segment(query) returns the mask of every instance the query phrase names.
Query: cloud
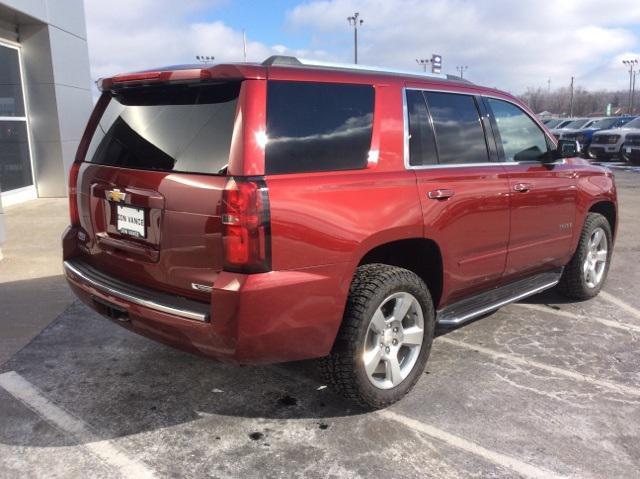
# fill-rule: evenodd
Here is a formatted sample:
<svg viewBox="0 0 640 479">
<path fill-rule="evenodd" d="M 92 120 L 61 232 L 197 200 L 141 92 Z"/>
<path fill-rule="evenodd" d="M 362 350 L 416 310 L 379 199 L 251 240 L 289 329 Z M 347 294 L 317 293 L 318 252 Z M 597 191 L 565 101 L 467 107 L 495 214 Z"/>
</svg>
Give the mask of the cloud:
<svg viewBox="0 0 640 479">
<path fill-rule="evenodd" d="M 228 7 L 230 2 L 223 0 L 182 0 L 178 2 L 170 0 L 86 0 L 86 9 L 88 41 L 92 76 L 94 80 L 119 73 L 146 69 L 166 65 L 196 63 L 195 55 L 214 55 L 217 62 L 243 61 L 243 33 L 219 21 L 203 22 L 197 20 L 216 8 Z M 273 54 L 283 54 L 303 56 L 327 57 L 323 50 L 292 50 L 283 45 L 270 46 L 249 38 L 247 46 L 247 60 L 252 61 L 261 61 Z"/>
<path fill-rule="evenodd" d="M 468 65 L 467 77 L 478 83 L 520 93 L 528 87 L 546 86 L 549 78 L 553 88 L 568 85 L 572 76 L 576 77 L 576 85 L 588 88 L 624 89 L 628 87 L 628 77 L 620 60 L 630 57 L 640 58 L 640 0 L 530 0 L 524 2 L 509 0 L 485 0 L 478 2 L 467 0 L 310 0 L 282 13 L 282 22 L 287 28 L 284 33 L 306 38 L 307 48 L 294 50 L 287 46 L 290 36 L 284 36 L 278 44 L 270 45 L 257 38 L 249 37 L 248 56 L 249 61 L 260 61 L 273 54 L 286 54 L 317 59 L 348 62 L 352 61 L 353 41 L 346 18 L 358 10 L 365 23 L 359 31 L 359 55 L 361 63 L 418 71 L 417 58 L 429 58 L 433 52 L 443 54 L 444 72 L 456 73 L 456 65 Z M 216 10 L 241 7 L 228 0 L 86 0 L 87 23 L 92 75 L 94 79 L 119 73 L 166 65 L 195 62 L 195 55 L 214 55 L 217 61 L 242 61 L 242 31 L 220 21 L 203 21 L 215 17 Z"/>
<path fill-rule="evenodd" d="M 619 59 L 623 53 L 639 56 L 638 25 L 640 21 L 640 2 L 632 0 L 568 0 L 551 2 L 544 0 L 517 2 L 510 0 L 486 0 L 477 3 L 466 0 L 326 0 L 301 4 L 288 12 L 287 21 L 290 28 L 312 30 L 314 39 L 340 35 L 344 40 L 338 47 L 342 50 L 341 59 L 347 61 L 351 58 L 351 37 L 345 33 L 348 27 L 346 17 L 358 10 L 365 22 L 359 33 L 359 56 L 362 63 L 417 70 L 416 58 L 430 58 L 432 53 L 442 53 L 445 72 L 456 73 L 456 65 L 469 65 L 467 75 L 472 81 L 518 92 L 530 86 L 543 86 L 550 77 L 554 86 L 568 84 L 572 75 L 579 86 L 615 89 L 626 87 L 624 69 Z"/>
</svg>

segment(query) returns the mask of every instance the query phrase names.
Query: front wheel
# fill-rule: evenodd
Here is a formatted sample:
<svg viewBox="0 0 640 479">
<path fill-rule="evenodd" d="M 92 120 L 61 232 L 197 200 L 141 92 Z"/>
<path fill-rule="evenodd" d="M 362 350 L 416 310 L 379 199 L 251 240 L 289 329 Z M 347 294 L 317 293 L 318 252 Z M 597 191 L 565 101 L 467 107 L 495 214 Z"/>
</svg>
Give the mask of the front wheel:
<svg viewBox="0 0 640 479">
<path fill-rule="evenodd" d="M 429 355 L 434 334 L 435 314 L 430 294 L 424 282 L 412 272 L 398 267 L 380 264 L 370 264 L 359 267 L 352 283 L 342 324 L 330 355 L 320 361 L 321 372 L 332 388 L 346 397 L 368 408 L 383 408 L 399 400 L 412 389 L 423 371 Z"/>
<path fill-rule="evenodd" d="M 588 213 L 583 227 L 577 249 L 569 264 L 565 268 L 558 287 L 559 292 L 572 299 L 582 300 L 592 298 L 600 292 L 608 273 L 613 245 L 611 227 L 608 221 L 603 215 L 596 213 Z"/>
<path fill-rule="evenodd" d="M 631 159 L 629 155 L 627 154 L 623 144 L 623 146 L 620 149 L 619 155 L 620 159 L 626 163 L 631 163 Z"/>
</svg>

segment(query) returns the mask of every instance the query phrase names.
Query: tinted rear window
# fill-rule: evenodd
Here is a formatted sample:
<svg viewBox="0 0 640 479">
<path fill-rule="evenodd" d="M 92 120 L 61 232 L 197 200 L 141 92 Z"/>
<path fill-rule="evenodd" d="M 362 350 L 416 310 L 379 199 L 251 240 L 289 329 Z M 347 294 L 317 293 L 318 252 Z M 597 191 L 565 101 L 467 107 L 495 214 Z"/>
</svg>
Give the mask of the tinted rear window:
<svg viewBox="0 0 640 479">
<path fill-rule="evenodd" d="M 374 102 L 374 88 L 369 85 L 359 85 L 278 81 L 269 81 L 267 99 L 267 141 L 265 157 L 265 170 L 270 174 L 357 169 L 366 167 L 371 140 Z"/>
<path fill-rule="evenodd" d="M 86 161 L 105 165 L 137 169 L 215 174 L 224 173 L 228 160 L 240 82 L 211 85 L 176 85 L 160 87 L 148 87 L 128 90 L 111 98 L 92 139 Z"/>
</svg>

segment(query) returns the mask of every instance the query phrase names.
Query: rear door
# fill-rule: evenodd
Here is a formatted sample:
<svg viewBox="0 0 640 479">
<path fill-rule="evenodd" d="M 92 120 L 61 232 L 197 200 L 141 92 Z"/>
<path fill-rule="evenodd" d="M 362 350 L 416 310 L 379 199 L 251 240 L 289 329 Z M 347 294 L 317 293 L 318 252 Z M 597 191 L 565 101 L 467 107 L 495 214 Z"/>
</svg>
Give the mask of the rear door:
<svg viewBox="0 0 640 479">
<path fill-rule="evenodd" d="M 561 161 L 551 163 L 546 160 L 550 154 L 548 138 L 535 121 L 520 107 L 508 101 L 485 97 L 487 108 L 491 110 L 499 154 L 508 174 L 511 200 L 511 229 L 505 277 L 521 276 L 566 264 L 571 252 L 576 209 L 576 179 L 574 167 Z"/>
<path fill-rule="evenodd" d="M 504 271 L 509 232 L 509 186 L 503 167 L 496 163 L 495 145 L 487 142 L 493 138 L 484 133 L 490 127 L 481 114 L 481 106 L 475 96 L 464 94 L 423 91 L 408 89 L 406 95 L 409 130 L 409 149 L 408 167 L 415 170 L 424 219 L 425 237 L 436 240 L 441 247 L 445 278 L 443 296 L 445 304 L 472 293 L 490 288 L 499 281 Z"/>
<path fill-rule="evenodd" d="M 112 93 L 103 93 L 111 96 L 92 139 L 85 162 L 80 168 L 78 203 L 84 240 L 82 247 L 88 262 L 102 271 L 128 281 L 196 298 L 206 298 L 218 272 L 222 269 L 222 228 L 219 211 L 222 194 L 227 179 L 226 172 L 241 82 L 231 82 L 212 85 L 192 84 L 134 87 Z"/>
</svg>

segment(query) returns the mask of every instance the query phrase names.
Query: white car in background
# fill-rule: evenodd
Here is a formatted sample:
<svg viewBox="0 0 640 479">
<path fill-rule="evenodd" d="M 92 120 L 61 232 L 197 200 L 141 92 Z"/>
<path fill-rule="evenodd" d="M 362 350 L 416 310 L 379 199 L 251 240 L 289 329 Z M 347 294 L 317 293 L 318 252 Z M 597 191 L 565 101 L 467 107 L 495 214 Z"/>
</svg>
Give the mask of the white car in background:
<svg viewBox="0 0 640 479">
<path fill-rule="evenodd" d="M 619 128 L 597 131 L 593 136 L 589 149 L 589 153 L 591 157 L 600 160 L 609 160 L 616 156 L 625 161 L 630 161 L 624 146 L 628 135 L 640 134 L 640 117 L 638 117 Z"/>
<path fill-rule="evenodd" d="M 626 139 L 623 147 L 625 160 L 636 166 L 640 166 L 640 132 L 635 133 L 630 133 L 626 135 Z"/>
</svg>

